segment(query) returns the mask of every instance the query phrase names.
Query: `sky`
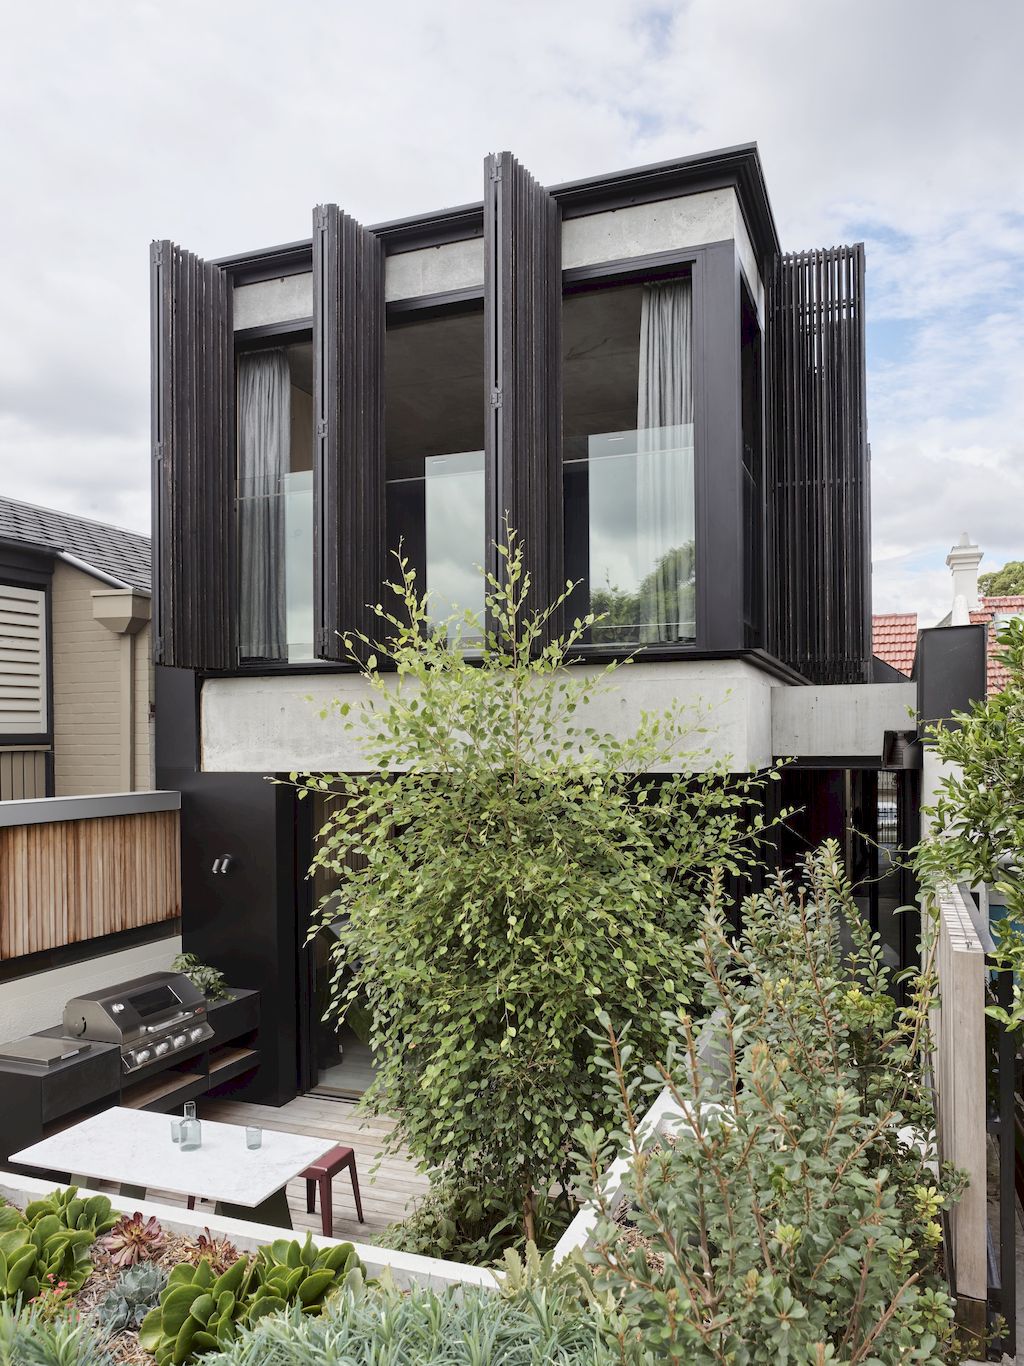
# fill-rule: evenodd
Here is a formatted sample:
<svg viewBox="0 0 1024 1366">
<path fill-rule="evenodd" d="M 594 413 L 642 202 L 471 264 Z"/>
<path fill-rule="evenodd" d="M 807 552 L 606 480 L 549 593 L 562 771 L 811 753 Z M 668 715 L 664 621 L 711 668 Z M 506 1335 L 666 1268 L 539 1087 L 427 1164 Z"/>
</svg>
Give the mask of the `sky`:
<svg viewBox="0 0 1024 1366">
<path fill-rule="evenodd" d="M 1024 32 L 1022 0 L 690 0 L 649 6 L 620 0 L 521 0 L 516 4 L 248 0 L 93 0 L 28 6 L 0 0 L 0 493 L 148 531 L 149 399 L 148 242 L 168 236 L 206 258 L 309 236 L 312 205 L 333 200 L 365 224 L 481 198 L 484 154 L 508 148 L 545 184 L 749 141 L 757 141 L 784 250 L 866 242 L 875 610 L 917 610 L 927 624 L 950 606 L 946 552 L 964 530 L 984 549 L 983 570 L 1024 556 L 1024 90 L 1019 68 Z"/>
</svg>

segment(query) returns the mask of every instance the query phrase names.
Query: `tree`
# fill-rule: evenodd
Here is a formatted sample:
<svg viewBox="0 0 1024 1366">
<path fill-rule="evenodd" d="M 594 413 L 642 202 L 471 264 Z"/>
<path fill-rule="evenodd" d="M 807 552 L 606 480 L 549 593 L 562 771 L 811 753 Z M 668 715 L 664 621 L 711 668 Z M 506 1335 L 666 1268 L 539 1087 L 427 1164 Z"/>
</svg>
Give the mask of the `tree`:
<svg viewBox="0 0 1024 1366">
<path fill-rule="evenodd" d="M 1024 561 L 1008 561 L 1001 569 L 980 574 L 978 578 L 979 592 L 986 596 L 1024 595 Z"/>
<path fill-rule="evenodd" d="M 1024 620 L 1015 618 L 1008 621 L 998 635 L 999 652 L 1010 674 L 1004 690 L 986 699 L 974 702 L 968 712 L 955 714 L 950 725 L 939 724 L 930 729 L 927 739 L 949 770 L 940 781 L 935 802 L 922 813 L 931 820 L 933 834 L 916 852 L 917 871 L 926 889 L 933 894 L 941 884 L 963 880 L 991 885 L 1006 907 L 1006 917 L 995 928 L 1001 965 L 1019 975 L 1024 968 L 1024 713 Z M 1013 1008 L 1009 1017 L 994 1007 L 991 1012 L 1017 1026 L 1024 1022 L 1024 998 L 1015 984 Z"/>
<path fill-rule="evenodd" d="M 391 590 L 394 610 L 377 605 L 382 641 L 361 641 L 369 700 L 352 714 L 346 704 L 326 710 L 359 737 L 369 773 L 292 776 L 301 794 L 328 793 L 332 811 L 319 836 L 316 865 L 331 870 L 339 884 L 319 912 L 336 929 L 334 1009 L 340 1019 L 358 998 L 368 1003 L 378 1072 L 365 1104 L 398 1118 L 390 1143 L 407 1146 L 441 1189 L 471 1189 L 477 1208 L 512 1210 L 520 1234 L 534 1237 L 538 1204 L 568 1189 L 572 1133 L 582 1118 L 600 1122 L 605 1106 L 590 1031 L 599 1008 L 621 1025 L 633 1018 L 636 1050 L 653 1061 L 666 1042 L 665 1014 L 690 1008 L 695 932 L 713 869 L 744 875 L 756 858 L 767 829 L 761 812 L 764 778 L 733 778 L 716 766 L 699 773 L 707 713 L 646 715 L 631 736 L 617 737 L 590 724 L 588 710 L 613 684 L 619 665 L 593 670 L 565 668 L 594 618 L 577 619 L 562 637 L 543 643 L 572 587 L 555 603 L 533 611 L 521 547 L 511 531 L 502 555 L 503 579 L 486 578 L 487 617 L 434 622 L 406 559 Z"/>
</svg>

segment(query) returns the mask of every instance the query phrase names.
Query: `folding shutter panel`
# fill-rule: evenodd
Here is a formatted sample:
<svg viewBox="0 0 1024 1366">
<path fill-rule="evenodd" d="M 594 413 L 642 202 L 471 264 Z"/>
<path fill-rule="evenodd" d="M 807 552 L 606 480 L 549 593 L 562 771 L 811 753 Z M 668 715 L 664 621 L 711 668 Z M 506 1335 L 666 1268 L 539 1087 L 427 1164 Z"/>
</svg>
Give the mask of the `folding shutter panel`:
<svg viewBox="0 0 1024 1366">
<path fill-rule="evenodd" d="M 47 705 L 46 634 L 46 594 L 41 590 L 0 584 L 0 736 L 44 735 L 48 729 Z"/>
<path fill-rule="evenodd" d="M 507 151 L 488 158 L 485 164 L 484 234 L 485 238 L 485 313 L 487 408 L 485 447 L 489 533 L 503 543 L 506 518 L 522 542 L 533 585 L 531 600 L 535 607 L 547 606 L 563 587 L 563 519 L 561 441 L 561 216 L 556 202 Z M 496 554 L 489 561 L 493 572 L 501 568 Z"/>
<path fill-rule="evenodd" d="M 155 661 L 169 666 L 205 670 L 231 669 L 236 665 L 235 546 L 235 460 L 234 371 L 230 284 L 223 271 L 167 241 L 153 243 L 151 257 L 152 332 L 153 534 L 153 627 Z"/>
<path fill-rule="evenodd" d="M 355 630 L 374 638 L 380 628 L 371 606 L 380 600 L 384 567 L 384 418 L 383 409 L 384 275 L 383 246 L 378 238 L 331 204 L 314 210 L 313 243 L 314 297 L 314 412 L 316 423 L 314 466 L 314 627 L 317 658 L 339 661 L 347 657 L 342 635 Z"/>
<path fill-rule="evenodd" d="M 863 245 L 782 256 L 776 263 L 768 291 L 767 357 L 768 393 L 768 502 L 770 538 L 769 609 L 770 649 L 811 681 L 825 684 L 864 681 L 870 678 L 870 492 L 866 421 Z"/>
</svg>

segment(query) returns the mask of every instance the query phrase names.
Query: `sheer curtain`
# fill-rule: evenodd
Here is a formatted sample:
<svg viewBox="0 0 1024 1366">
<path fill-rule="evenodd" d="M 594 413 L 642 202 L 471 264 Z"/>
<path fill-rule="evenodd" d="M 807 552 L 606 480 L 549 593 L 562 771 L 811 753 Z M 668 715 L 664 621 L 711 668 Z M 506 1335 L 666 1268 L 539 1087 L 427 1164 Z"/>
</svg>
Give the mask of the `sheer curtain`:
<svg viewBox="0 0 1024 1366">
<path fill-rule="evenodd" d="M 640 610 L 640 640 L 644 642 L 674 641 L 694 636 L 694 563 L 692 294 L 690 280 L 644 285 L 641 316 L 637 416 L 637 534 Z"/>
<path fill-rule="evenodd" d="M 243 658 L 280 659 L 287 658 L 284 548 L 285 540 L 285 481 L 289 470 L 291 386 L 289 362 L 283 349 L 243 353 L 238 360 L 237 396 L 238 414 L 240 629 L 240 642 Z"/>
</svg>

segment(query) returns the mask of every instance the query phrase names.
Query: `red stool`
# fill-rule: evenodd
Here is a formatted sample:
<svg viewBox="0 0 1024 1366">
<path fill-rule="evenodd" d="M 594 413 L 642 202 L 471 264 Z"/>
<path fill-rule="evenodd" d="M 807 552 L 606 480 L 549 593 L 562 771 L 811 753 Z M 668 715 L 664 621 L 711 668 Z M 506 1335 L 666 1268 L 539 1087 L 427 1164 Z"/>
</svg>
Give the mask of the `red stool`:
<svg viewBox="0 0 1024 1366">
<path fill-rule="evenodd" d="M 315 1212 L 316 1192 L 319 1186 L 321 1205 L 322 1228 L 324 1236 L 333 1237 L 332 1181 L 335 1176 L 345 1168 L 349 1170 L 358 1222 L 364 1222 L 354 1151 L 351 1147 L 335 1146 L 300 1174 L 306 1182 L 307 1192 L 307 1213 Z"/>
<path fill-rule="evenodd" d="M 349 1169 L 358 1221 L 364 1223 L 354 1151 L 351 1147 L 336 1146 L 299 1175 L 306 1181 L 307 1193 L 307 1212 L 314 1213 L 317 1187 L 320 1189 L 322 1226 L 324 1236 L 333 1237 L 333 1217 L 332 1184 L 334 1176 L 345 1168 Z M 188 1196 L 187 1206 L 190 1211 L 195 1208 L 196 1197 Z"/>
</svg>

